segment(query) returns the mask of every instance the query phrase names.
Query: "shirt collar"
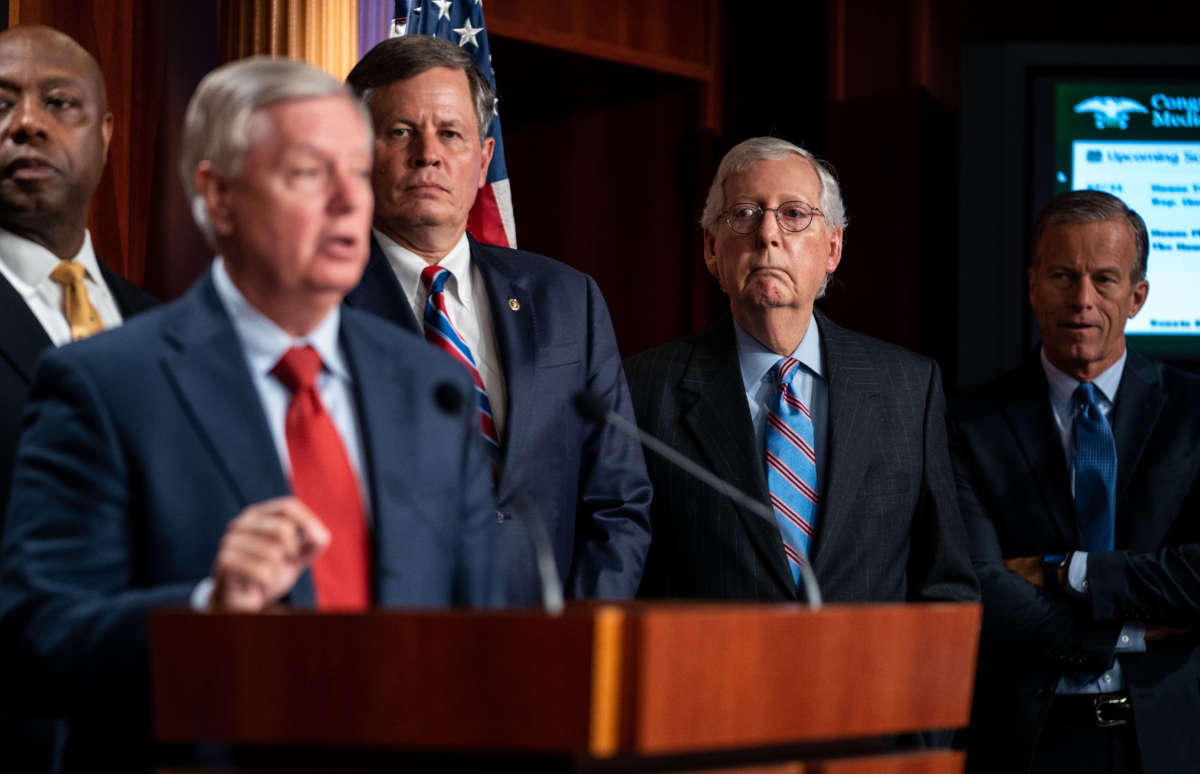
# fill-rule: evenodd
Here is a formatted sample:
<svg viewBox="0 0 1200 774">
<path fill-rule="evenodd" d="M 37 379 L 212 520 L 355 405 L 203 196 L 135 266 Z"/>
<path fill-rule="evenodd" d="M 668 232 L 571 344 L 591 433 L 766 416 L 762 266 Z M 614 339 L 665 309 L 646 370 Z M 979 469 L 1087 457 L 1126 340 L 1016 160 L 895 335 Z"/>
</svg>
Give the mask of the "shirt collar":
<svg viewBox="0 0 1200 774">
<path fill-rule="evenodd" d="M 6 230 L 0 229 L 0 258 L 20 285 L 16 288 L 25 299 L 34 294 L 38 285 L 49 280 L 49 275 L 62 259 L 43 246 Z M 71 260 L 84 266 L 88 278 L 99 284 L 103 283 L 89 231 L 85 229 L 83 242 L 78 252 Z"/>
<path fill-rule="evenodd" d="M 302 337 L 293 337 L 251 304 L 234 284 L 224 266 L 223 258 L 219 256 L 213 260 L 212 277 L 216 291 L 231 319 L 251 368 L 257 374 L 268 374 L 291 347 L 312 346 L 321 358 L 324 369 L 345 380 L 352 382 L 338 343 L 340 324 L 340 305 L 334 307 L 310 333 Z"/>
<path fill-rule="evenodd" d="M 734 325 L 738 356 L 744 385 L 747 392 L 753 391 L 767 376 L 769 372 L 779 360 L 781 356 L 770 350 L 739 326 L 735 320 Z M 823 378 L 820 337 L 815 317 L 811 315 L 805 335 L 790 356 L 798 361 L 813 375 Z"/>
<path fill-rule="evenodd" d="M 1050 362 L 1043 347 L 1040 352 L 1040 358 L 1050 389 L 1052 400 L 1060 407 L 1069 407 L 1075 390 L 1080 382 L 1059 369 Z M 1115 395 L 1120 382 L 1128 350 L 1124 350 L 1117 361 L 1093 380 L 1092 384 L 1101 393 L 1101 397 L 1111 405 L 1115 405 Z"/>
<path fill-rule="evenodd" d="M 372 232 L 398 279 L 406 295 L 412 300 L 425 290 L 420 281 L 421 273 L 429 264 L 423 257 L 404 247 L 374 227 Z M 469 306 L 472 292 L 472 281 L 470 269 L 470 247 L 465 231 L 456 244 L 437 264 L 450 272 L 451 276 L 445 287 L 445 291 L 455 295 L 461 304 Z"/>
</svg>

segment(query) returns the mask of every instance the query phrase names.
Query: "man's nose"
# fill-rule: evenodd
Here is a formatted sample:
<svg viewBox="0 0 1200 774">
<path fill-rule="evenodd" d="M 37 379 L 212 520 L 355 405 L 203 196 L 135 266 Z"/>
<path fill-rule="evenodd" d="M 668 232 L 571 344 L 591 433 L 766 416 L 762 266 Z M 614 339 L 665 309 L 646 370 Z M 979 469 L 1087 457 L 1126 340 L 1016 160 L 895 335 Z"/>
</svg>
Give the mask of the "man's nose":
<svg viewBox="0 0 1200 774">
<path fill-rule="evenodd" d="M 417 131 L 412 142 L 410 160 L 415 166 L 438 166 L 440 162 L 439 148 L 434 132 Z"/>
<path fill-rule="evenodd" d="M 1070 300 L 1073 305 L 1085 309 L 1094 306 L 1096 295 L 1096 290 L 1094 284 L 1087 276 L 1081 278 L 1072 286 Z"/>
<path fill-rule="evenodd" d="M 781 235 L 781 230 L 776 217 L 776 211 L 772 209 L 764 209 L 757 231 L 755 233 L 760 246 L 776 246 L 780 243 Z"/>
<path fill-rule="evenodd" d="M 16 102 L 9 114 L 8 131 L 14 142 L 25 143 L 46 137 L 46 128 L 45 113 L 33 95 L 25 95 Z"/>
<path fill-rule="evenodd" d="M 356 171 L 344 171 L 335 173 L 329 199 L 329 211 L 334 214 L 345 214 L 363 208 L 370 209 L 373 205 L 373 195 L 369 181 Z"/>
</svg>

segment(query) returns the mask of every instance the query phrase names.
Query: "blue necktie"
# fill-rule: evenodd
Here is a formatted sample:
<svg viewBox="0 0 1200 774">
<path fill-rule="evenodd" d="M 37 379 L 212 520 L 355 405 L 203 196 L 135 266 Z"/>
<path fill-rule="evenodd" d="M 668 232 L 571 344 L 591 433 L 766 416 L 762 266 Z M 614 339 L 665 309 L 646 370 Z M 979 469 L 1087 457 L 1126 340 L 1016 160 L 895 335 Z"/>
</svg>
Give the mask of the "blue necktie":
<svg viewBox="0 0 1200 774">
<path fill-rule="evenodd" d="M 1108 421 L 1096 400 L 1095 387 L 1090 383 L 1080 383 L 1073 395 L 1073 402 L 1078 408 L 1073 427 L 1075 451 L 1075 495 L 1076 517 L 1082 548 L 1087 551 L 1112 551 L 1114 546 L 1115 494 L 1117 462 L 1114 438 Z"/>
<path fill-rule="evenodd" d="M 799 368 L 798 360 L 788 357 L 780 360 L 771 370 L 778 387 L 773 404 L 768 410 L 765 440 L 765 467 L 770 500 L 779 525 L 785 553 L 795 582 L 799 580 L 801 563 L 806 561 L 815 531 L 817 511 L 819 505 L 812 423 L 808 408 L 794 391 L 792 381 Z"/>
</svg>

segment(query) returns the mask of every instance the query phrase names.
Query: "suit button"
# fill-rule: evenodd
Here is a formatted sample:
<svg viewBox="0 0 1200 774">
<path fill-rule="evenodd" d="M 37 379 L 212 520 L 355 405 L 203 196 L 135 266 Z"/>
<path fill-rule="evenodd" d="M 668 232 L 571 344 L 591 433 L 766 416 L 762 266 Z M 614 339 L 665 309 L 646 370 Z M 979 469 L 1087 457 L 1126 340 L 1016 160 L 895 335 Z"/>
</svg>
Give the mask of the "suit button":
<svg viewBox="0 0 1200 774">
<path fill-rule="evenodd" d="M 502 524 L 505 520 L 505 516 L 502 511 L 496 510 L 496 519 L 498 524 Z"/>
</svg>

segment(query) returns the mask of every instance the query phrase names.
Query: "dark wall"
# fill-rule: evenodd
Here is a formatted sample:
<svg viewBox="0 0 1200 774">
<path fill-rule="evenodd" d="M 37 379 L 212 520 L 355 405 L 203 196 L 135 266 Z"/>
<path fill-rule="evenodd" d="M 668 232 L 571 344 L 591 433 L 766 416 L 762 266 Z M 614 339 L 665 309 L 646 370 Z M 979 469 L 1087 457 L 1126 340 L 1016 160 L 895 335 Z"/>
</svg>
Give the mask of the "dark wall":
<svg viewBox="0 0 1200 774">
<path fill-rule="evenodd" d="M 695 286 L 704 287 L 697 230 L 694 226 L 702 198 L 697 160 L 707 156 L 710 139 L 700 129 L 700 85 L 694 81 L 497 37 L 492 39 L 519 246 L 563 261 L 593 276 L 606 296 L 623 355 L 632 354 L 687 332 L 696 311 Z"/>
</svg>

